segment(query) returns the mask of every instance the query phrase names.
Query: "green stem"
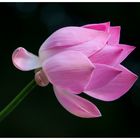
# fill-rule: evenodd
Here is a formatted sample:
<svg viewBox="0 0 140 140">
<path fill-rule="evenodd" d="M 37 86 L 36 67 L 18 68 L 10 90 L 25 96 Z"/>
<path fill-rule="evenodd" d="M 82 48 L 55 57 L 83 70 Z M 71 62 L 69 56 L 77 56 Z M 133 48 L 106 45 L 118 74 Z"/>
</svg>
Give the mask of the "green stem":
<svg viewBox="0 0 140 140">
<path fill-rule="evenodd" d="M 7 105 L 0 113 L 0 122 L 11 112 L 15 109 L 24 98 L 29 94 L 31 90 L 35 88 L 36 84 L 34 78 L 26 87 L 22 89 L 20 93 Z"/>
</svg>

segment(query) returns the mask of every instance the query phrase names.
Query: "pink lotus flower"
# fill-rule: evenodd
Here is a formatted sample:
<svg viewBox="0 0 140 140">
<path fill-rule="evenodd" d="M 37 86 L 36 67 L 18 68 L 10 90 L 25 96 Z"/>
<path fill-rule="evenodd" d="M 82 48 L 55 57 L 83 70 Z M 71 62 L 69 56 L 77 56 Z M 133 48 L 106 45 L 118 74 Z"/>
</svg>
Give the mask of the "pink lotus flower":
<svg viewBox="0 0 140 140">
<path fill-rule="evenodd" d="M 66 110 L 75 115 L 81 117 L 85 118 L 98 117 L 102 115 L 96 106 L 87 100 L 79 96 L 80 93 L 83 92 L 92 97 L 105 101 L 112 101 L 117 99 L 126 93 L 132 86 L 137 79 L 137 75 L 136 75 L 124 67 L 120 64 L 135 48 L 135 47 L 123 44 L 119 44 L 120 34 L 120 27 L 118 26 L 110 27 L 110 23 L 108 22 L 106 23 L 85 25 L 81 27 L 77 27 L 73 26 L 69 27 L 65 27 L 54 32 L 43 44 L 39 50 L 39 57 L 38 57 L 22 48 L 18 48 L 13 52 L 12 59 L 15 66 L 19 69 L 25 71 L 36 69 L 35 79 L 37 84 L 41 86 L 46 86 L 49 82 L 53 84 L 55 94 L 57 98 L 60 103 Z"/>
</svg>

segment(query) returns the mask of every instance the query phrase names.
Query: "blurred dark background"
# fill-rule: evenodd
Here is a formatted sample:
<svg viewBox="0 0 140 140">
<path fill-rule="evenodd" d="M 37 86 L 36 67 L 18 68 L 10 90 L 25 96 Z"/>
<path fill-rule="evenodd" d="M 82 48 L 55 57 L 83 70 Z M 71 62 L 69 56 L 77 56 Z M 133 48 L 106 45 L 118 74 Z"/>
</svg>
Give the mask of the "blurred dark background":
<svg viewBox="0 0 140 140">
<path fill-rule="evenodd" d="M 111 25 L 121 25 L 121 38 L 120 42 L 126 44 L 133 45 L 137 47 L 135 51 L 123 62 L 123 65 L 138 75 L 140 75 L 140 3 L 0 3 L 0 59 L 1 57 L 0 66 L 0 110 L 12 100 L 27 83 L 34 77 L 34 71 L 27 72 L 23 72 L 16 69 L 13 65 L 11 59 L 12 52 L 18 47 L 20 46 L 24 47 L 35 54 L 38 54 L 38 49 L 48 36 L 56 30 L 65 26 L 79 26 L 90 23 L 97 23 L 111 21 Z M 63 109 L 56 99 L 51 84 L 45 88 L 37 87 L 26 98 L 4 121 L 0 123 L 0 137 L 140 137 L 140 81 L 139 78 L 133 87 L 129 91 L 129 92 L 119 99 L 112 102 L 105 102 L 91 98 L 87 96 L 83 95 L 88 99 L 96 104 L 102 113 L 102 117 L 94 119 L 84 119 L 76 117 L 72 115 Z"/>
</svg>

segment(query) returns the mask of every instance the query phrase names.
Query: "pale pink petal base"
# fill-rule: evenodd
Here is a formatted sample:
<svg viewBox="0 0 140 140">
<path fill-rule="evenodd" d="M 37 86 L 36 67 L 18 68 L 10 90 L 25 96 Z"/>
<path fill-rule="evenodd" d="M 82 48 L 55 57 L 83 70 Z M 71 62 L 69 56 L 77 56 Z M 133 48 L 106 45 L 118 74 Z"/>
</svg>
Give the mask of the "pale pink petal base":
<svg viewBox="0 0 140 140">
<path fill-rule="evenodd" d="M 12 61 L 16 68 L 17 68 L 23 71 L 27 71 L 35 69 L 41 67 L 41 65 L 38 57 L 24 49 L 25 48 L 20 47 L 18 48 L 13 52 L 12 57 Z"/>
<path fill-rule="evenodd" d="M 60 103 L 66 110 L 74 115 L 79 116 L 77 117 L 87 118 L 91 118 L 100 117 L 101 115 L 101 114 L 97 107 L 93 104 L 87 100 L 77 95 L 71 93 L 59 87 L 54 86 L 54 91 L 57 98 Z"/>
<path fill-rule="evenodd" d="M 119 75 L 106 85 L 104 87 L 88 91 L 85 91 L 85 93 L 95 98 L 105 101 L 111 101 L 115 100 L 119 98 L 127 92 L 133 85 L 137 79 L 137 75 L 136 75 L 121 65 L 117 66 L 119 67 L 116 67 L 122 71 Z"/>
<path fill-rule="evenodd" d="M 47 60 L 43 63 L 43 70 L 45 74 L 48 78 L 51 83 L 53 84 L 72 91 L 79 93 L 83 91 L 89 80 L 91 75 L 94 68 L 94 66 L 93 65 L 85 55 L 79 52 L 73 51 L 66 51 L 55 55 Z"/>
</svg>

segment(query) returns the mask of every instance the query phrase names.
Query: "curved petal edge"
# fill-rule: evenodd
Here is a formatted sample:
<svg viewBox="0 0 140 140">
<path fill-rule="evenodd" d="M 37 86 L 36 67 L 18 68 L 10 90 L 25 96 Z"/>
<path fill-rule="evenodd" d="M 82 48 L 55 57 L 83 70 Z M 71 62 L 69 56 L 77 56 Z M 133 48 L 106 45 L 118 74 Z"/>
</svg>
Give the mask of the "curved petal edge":
<svg viewBox="0 0 140 140">
<path fill-rule="evenodd" d="M 54 90 L 56 97 L 61 105 L 69 112 L 72 114 L 78 116 L 76 117 L 87 118 L 93 118 L 100 117 L 101 115 L 101 114 L 99 110 L 94 104 L 83 98 L 79 96 L 69 92 L 59 87 L 54 86 Z"/>
<path fill-rule="evenodd" d="M 41 65 L 38 57 L 35 55 L 29 52 L 23 48 L 21 47 L 18 48 L 13 52 L 12 57 L 12 61 L 15 67 L 19 69 L 19 70 L 26 71 L 32 70 L 37 68 L 41 67 Z"/>
<path fill-rule="evenodd" d="M 106 101 L 112 101 L 117 99 L 124 95 L 133 85 L 137 79 L 138 77 L 138 76 L 127 69 L 124 66 L 120 65 L 116 68 L 119 68 L 122 72 L 114 79 L 106 85 L 103 87 L 96 90 L 84 91 L 84 93 L 86 93 L 88 95 L 101 100 Z"/>
<path fill-rule="evenodd" d="M 77 51 L 66 51 L 55 55 L 47 60 L 43 63 L 43 70 L 46 75 L 51 83 L 60 87 L 79 93 L 83 91 L 89 80 L 91 75 L 94 68 L 94 66 L 87 57 L 83 54 Z"/>
</svg>

